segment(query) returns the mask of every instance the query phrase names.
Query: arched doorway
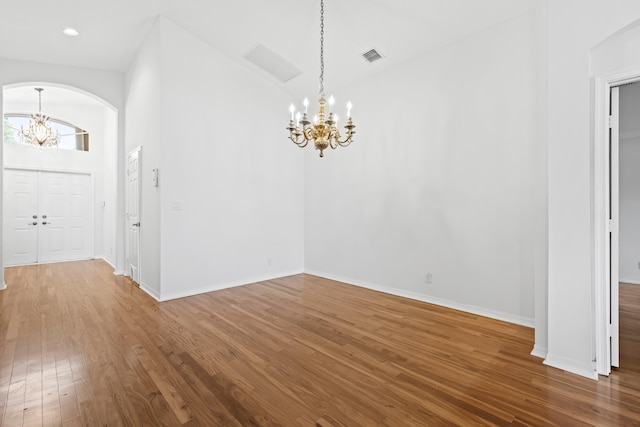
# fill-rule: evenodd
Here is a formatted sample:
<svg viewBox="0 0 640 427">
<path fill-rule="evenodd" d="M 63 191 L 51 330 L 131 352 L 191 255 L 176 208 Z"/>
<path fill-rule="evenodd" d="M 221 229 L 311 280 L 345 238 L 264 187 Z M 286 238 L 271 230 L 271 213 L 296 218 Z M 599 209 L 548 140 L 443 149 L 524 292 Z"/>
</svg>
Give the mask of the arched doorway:
<svg viewBox="0 0 640 427">
<path fill-rule="evenodd" d="M 47 181 L 51 185 L 51 180 L 60 185 L 64 182 L 83 182 L 88 191 L 84 196 L 87 204 L 80 206 L 76 202 L 81 199 L 76 190 L 58 191 L 53 199 L 68 206 L 58 211 L 72 212 L 67 207 L 72 206 L 75 210 L 72 216 L 82 211 L 87 216 L 84 231 L 77 226 L 67 224 L 64 232 L 60 226 L 55 233 L 48 227 L 60 225 L 41 217 L 50 213 L 40 212 L 27 213 L 23 205 L 28 196 L 4 191 L 5 212 L 12 212 L 16 224 L 8 226 L 9 216 L 4 217 L 3 232 L 4 266 L 19 263 L 20 257 L 13 257 L 12 250 L 25 251 L 29 242 L 18 240 L 33 238 L 34 234 L 46 235 L 49 250 L 48 255 L 43 255 L 42 244 L 36 251 L 36 262 L 61 261 L 88 258 L 103 258 L 112 265 L 116 264 L 117 175 L 118 155 L 118 114 L 115 108 L 100 98 L 74 87 L 42 82 L 27 82 L 3 86 L 3 113 L 5 117 L 12 114 L 30 114 L 38 109 L 38 99 L 34 87 L 42 88 L 42 112 L 54 118 L 74 125 L 88 132 L 88 151 L 57 148 L 39 148 L 15 141 L 6 141 L 12 130 L 4 119 L 3 165 L 5 172 L 6 189 L 12 184 L 6 177 L 19 170 L 23 181 L 30 175 L 35 183 Z M 58 251 L 52 256 L 51 241 L 66 243 L 66 251 Z M 16 228 L 25 215 L 39 217 L 25 222 L 20 231 L 14 232 L 11 227 Z M 32 186 L 37 192 L 35 204 L 43 204 L 42 190 Z M 90 246 L 81 251 L 71 249 L 81 243 Z M 24 263 L 31 263 L 33 258 L 26 257 Z M 60 237 L 63 232 L 68 233 L 65 238 Z M 9 199 L 16 197 L 23 200 Z M 87 239 L 87 232 L 92 236 Z"/>
</svg>

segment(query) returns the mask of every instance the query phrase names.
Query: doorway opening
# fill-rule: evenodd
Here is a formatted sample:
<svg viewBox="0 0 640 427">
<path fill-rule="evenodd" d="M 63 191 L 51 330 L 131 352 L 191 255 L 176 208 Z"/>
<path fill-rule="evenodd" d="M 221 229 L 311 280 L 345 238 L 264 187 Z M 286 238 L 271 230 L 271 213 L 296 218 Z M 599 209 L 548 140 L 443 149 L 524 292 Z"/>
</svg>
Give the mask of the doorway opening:
<svg viewBox="0 0 640 427">
<path fill-rule="evenodd" d="M 118 158 L 118 112 L 113 106 L 98 97 L 74 87 L 44 82 L 26 82 L 3 86 L 3 167 L 5 178 L 3 233 L 3 264 L 8 265 L 64 261 L 92 258 L 101 258 L 116 267 L 116 241 Z M 15 137 L 20 131 L 8 126 L 12 119 L 33 113 L 39 105 L 33 94 L 36 87 L 43 88 L 42 112 L 51 117 L 77 126 L 89 135 L 91 143 L 82 145 L 87 150 L 32 146 Z M 31 182 L 29 197 L 16 187 L 11 190 L 10 181 L 17 174 L 21 175 L 14 184 L 18 185 L 26 179 Z M 60 215 L 53 222 L 52 212 Z M 12 220 L 7 213 L 14 213 Z"/>
<path fill-rule="evenodd" d="M 595 362 L 597 373 L 601 375 L 610 375 L 612 368 L 620 367 L 619 314 L 619 298 L 620 282 L 640 282 L 640 242 L 634 235 L 640 236 L 640 224 L 635 213 L 640 213 L 640 181 L 634 181 L 638 168 L 633 158 L 640 162 L 640 129 L 635 118 L 640 114 L 640 71 L 635 71 L 608 80 L 595 78 L 595 88 L 594 193 L 595 291 Z"/>
</svg>

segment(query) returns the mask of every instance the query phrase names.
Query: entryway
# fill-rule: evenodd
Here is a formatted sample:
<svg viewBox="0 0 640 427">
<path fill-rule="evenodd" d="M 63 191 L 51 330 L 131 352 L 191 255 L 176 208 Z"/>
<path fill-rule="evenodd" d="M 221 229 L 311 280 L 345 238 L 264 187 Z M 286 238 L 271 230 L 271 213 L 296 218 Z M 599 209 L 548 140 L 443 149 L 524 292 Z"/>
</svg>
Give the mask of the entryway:
<svg viewBox="0 0 640 427">
<path fill-rule="evenodd" d="M 87 259 L 92 258 L 93 237 L 92 178 L 90 174 L 6 168 L 4 172 L 5 187 L 4 244 L 4 266 Z"/>
</svg>

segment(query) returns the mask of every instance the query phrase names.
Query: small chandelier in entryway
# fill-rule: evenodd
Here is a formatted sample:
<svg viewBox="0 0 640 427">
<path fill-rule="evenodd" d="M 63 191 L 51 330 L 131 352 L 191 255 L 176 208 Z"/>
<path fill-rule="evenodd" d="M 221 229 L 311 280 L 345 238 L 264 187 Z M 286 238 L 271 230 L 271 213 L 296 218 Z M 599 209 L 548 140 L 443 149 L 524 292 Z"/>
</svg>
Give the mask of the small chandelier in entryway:
<svg viewBox="0 0 640 427">
<path fill-rule="evenodd" d="M 38 146 L 57 147 L 59 143 L 60 137 L 58 131 L 51 128 L 48 116 L 42 113 L 41 102 L 41 97 L 43 88 L 34 88 L 38 93 L 39 101 L 38 112 L 32 114 L 29 122 L 29 126 L 26 130 L 22 125 L 19 134 L 22 142 Z"/>
<path fill-rule="evenodd" d="M 321 0 L 320 21 L 320 67 L 319 110 L 312 125 L 307 115 L 307 111 L 309 103 L 305 97 L 304 104 L 305 109 L 303 117 L 299 111 L 296 115 L 294 104 L 291 104 L 290 110 L 291 116 L 290 122 L 287 128 L 290 133 L 289 139 L 300 147 L 305 147 L 309 141 L 313 140 L 316 149 L 320 150 L 320 157 L 323 157 L 323 150 L 329 147 L 335 150 L 338 146 L 347 147 L 353 140 L 353 136 L 356 132 L 351 116 L 351 112 L 352 106 L 350 102 L 347 105 L 347 122 L 345 126 L 346 132 L 345 138 L 343 140 L 338 127 L 338 116 L 334 114 L 333 109 L 334 99 L 332 95 L 329 100 L 329 113 L 327 118 L 325 110 L 326 103 L 324 89 L 324 0 Z M 299 128 L 302 123 L 302 129 Z"/>
</svg>

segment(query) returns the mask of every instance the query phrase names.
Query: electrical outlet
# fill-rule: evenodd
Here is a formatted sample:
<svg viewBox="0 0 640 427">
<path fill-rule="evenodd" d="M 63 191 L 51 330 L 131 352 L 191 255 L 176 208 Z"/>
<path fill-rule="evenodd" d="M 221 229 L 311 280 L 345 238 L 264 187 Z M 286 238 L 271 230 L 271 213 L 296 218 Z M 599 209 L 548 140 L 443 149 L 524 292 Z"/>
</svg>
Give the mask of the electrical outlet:
<svg viewBox="0 0 640 427">
<path fill-rule="evenodd" d="M 431 284 L 432 282 L 432 274 L 430 273 L 426 273 L 425 278 L 425 283 L 427 284 Z"/>
</svg>

